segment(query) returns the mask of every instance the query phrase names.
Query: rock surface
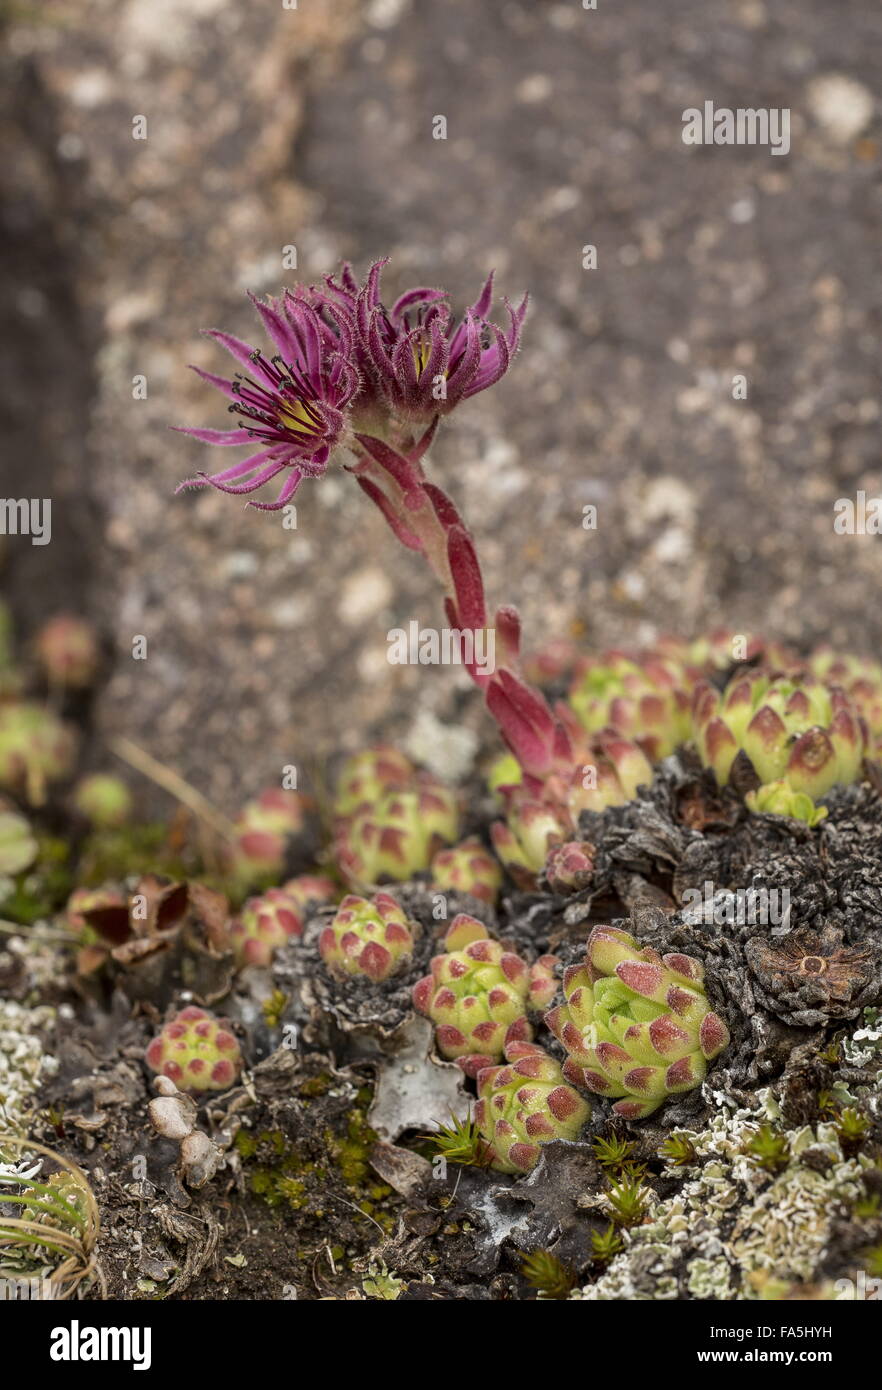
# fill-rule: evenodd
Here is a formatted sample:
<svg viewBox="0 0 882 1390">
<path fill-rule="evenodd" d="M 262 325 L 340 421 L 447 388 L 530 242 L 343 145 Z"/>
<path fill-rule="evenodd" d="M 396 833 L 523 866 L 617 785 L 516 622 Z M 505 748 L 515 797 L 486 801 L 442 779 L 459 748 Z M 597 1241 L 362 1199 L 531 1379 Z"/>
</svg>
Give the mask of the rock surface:
<svg viewBox="0 0 882 1390">
<path fill-rule="evenodd" d="M 862 1 L 683 0 L 677 7 L 510 0 L 494 6 L 397 0 L 302 0 L 297 9 L 220 0 L 45 0 L 7 15 L 3 128 L 12 198 L 4 218 L 12 299 L 3 364 L 10 466 L 5 491 L 55 498 L 52 546 L 7 538 L 7 586 L 30 622 L 64 601 L 99 615 L 117 658 L 96 710 L 99 733 L 126 732 L 231 810 L 249 790 L 378 730 L 402 738 L 420 710 L 482 723 L 479 701 L 456 671 L 386 664 L 386 630 L 440 612 L 433 584 L 341 473 L 301 489 L 296 532 L 221 495 L 172 495 L 177 482 L 208 463 L 203 446 L 167 431 L 169 422 L 225 425 L 223 405 L 184 365 L 220 370 L 219 354 L 197 329 L 219 325 L 248 338 L 254 321 L 243 291 L 269 292 L 295 276 L 281 267 L 285 247 L 297 247 L 297 277 L 312 281 L 347 256 L 359 266 L 389 253 L 388 289 L 444 282 L 459 305 L 471 300 L 486 268 L 496 265 L 501 291 L 534 296 L 522 352 L 507 380 L 454 415 L 435 452 L 434 466 L 477 534 L 491 598 L 519 603 L 529 639 L 569 632 L 593 644 L 646 638 L 671 627 L 766 625 L 789 639 L 824 638 L 878 651 L 880 538 L 833 533 L 834 500 L 879 492 L 878 113 L 871 96 L 882 19 Z M 710 99 L 718 106 L 790 106 L 792 150 L 782 158 L 761 147 L 686 147 L 681 113 Z M 134 636 L 147 636 L 147 661 L 131 659 Z M 597 531 L 582 528 L 585 505 L 598 507 Z M 435 116 L 447 117 L 447 140 L 432 139 Z M 597 247 L 597 270 L 582 269 L 585 246 Z M 737 375 L 746 377 L 747 399 L 732 398 Z"/>
</svg>

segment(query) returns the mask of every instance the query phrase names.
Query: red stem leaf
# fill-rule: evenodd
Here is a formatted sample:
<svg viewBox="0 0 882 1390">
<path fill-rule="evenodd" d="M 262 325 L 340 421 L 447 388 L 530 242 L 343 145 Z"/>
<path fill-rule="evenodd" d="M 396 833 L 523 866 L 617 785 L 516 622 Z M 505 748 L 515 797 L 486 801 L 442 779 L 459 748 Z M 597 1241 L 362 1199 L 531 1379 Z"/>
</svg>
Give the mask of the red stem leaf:
<svg viewBox="0 0 882 1390">
<path fill-rule="evenodd" d="M 457 609 L 463 625 L 474 630 L 486 627 L 486 612 L 483 582 L 475 548 L 470 536 L 463 526 L 458 525 L 452 527 L 448 533 L 447 544 L 448 561 L 454 585 Z"/>
<path fill-rule="evenodd" d="M 418 553 L 424 553 L 424 548 L 420 539 L 404 525 L 390 500 L 374 482 L 362 476 L 356 476 L 356 481 L 365 493 L 381 512 L 398 540 L 407 548 Z"/>
</svg>

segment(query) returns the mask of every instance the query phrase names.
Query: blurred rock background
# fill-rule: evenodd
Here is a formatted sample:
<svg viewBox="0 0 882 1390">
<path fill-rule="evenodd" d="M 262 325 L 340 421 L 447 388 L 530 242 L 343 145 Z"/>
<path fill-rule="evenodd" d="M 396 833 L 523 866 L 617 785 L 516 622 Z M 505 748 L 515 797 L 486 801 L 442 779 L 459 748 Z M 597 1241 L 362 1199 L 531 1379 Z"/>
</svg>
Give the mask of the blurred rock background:
<svg viewBox="0 0 882 1390">
<path fill-rule="evenodd" d="M 53 497 L 53 544 L 6 538 L 2 583 L 27 629 L 52 607 L 75 606 L 99 620 L 114 657 L 94 714 L 99 735 L 123 731 L 230 809 L 287 763 L 301 764 L 374 734 L 439 740 L 432 718 L 484 727 L 478 699 L 454 669 L 389 667 L 385 632 L 412 619 L 437 623 L 438 595 L 419 562 L 396 546 L 351 481 L 339 473 L 299 492 L 297 531 L 214 493 L 172 496 L 176 482 L 219 457 L 167 428 L 170 422 L 225 425 L 224 403 L 185 367 L 226 368 L 198 328 L 219 325 L 248 339 L 256 327 L 244 290 L 266 293 L 295 278 L 315 280 L 346 256 L 360 268 L 389 253 L 388 297 L 413 283 L 445 284 L 458 306 L 471 301 L 490 265 L 503 292 L 533 295 L 522 353 L 505 382 L 455 413 L 434 452 L 434 468 L 476 532 L 491 599 L 520 605 L 529 641 L 567 633 L 596 646 L 723 622 L 803 641 L 825 638 L 880 652 L 882 538 L 834 534 L 833 501 L 862 489 L 879 496 L 880 110 L 874 103 L 882 11 L 863 0 L 681 0 L 674 6 L 635 0 L 482 0 L 240 0 L 3 0 L 3 281 L 4 495 Z M 681 113 L 703 104 L 791 108 L 791 150 L 684 146 Z M 131 659 L 134 636 L 147 637 L 148 660 Z M 585 505 L 598 507 L 597 531 L 582 528 Z M 297 247 L 297 276 L 281 267 L 288 246 Z M 434 116 L 447 117 L 447 140 L 432 139 Z M 732 399 L 734 376 L 747 377 L 747 400 Z M 582 268 L 587 245 L 597 248 L 597 269 Z M 132 138 L 137 116 L 146 118 L 146 140 Z"/>
</svg>

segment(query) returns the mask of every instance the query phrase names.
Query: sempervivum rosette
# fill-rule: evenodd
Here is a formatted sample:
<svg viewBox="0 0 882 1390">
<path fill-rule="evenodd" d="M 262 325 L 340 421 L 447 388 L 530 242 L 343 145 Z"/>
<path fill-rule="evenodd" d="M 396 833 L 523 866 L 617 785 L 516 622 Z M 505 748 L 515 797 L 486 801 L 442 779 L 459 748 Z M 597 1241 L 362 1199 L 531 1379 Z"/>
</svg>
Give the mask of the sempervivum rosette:
<svg viewBox="0 0 882 1390">
<path fill-rule="evenodd" d="M 413 952 L 415 928 L 394 898 L 390 894 L 378 893 L 372 901 L 353 895 L 346 896 L 341 903 L 331 924 L 322 930 L 319 941 L 319 948 L 322 959 L 331 972 L 338 975 L 363 975 L 376 982 L 384 980 L 409 962 Z"/>
<path fill-rule="evenodd" d="M 438 850 L 456 839 L 459 827 L 457 799 L 454 792 L 429 774 L 420 772 L 412 786 L 383 793 L 373 803 L 362 806 L 350 816 L 342 817 L 335 828 L 338 865 L 352 887 L 362 887 L 390 880 L 401 882 L 428 868 Z"/>
<path fill-rule="evenodd" d="M 153 1071 L 171 1079 L 181 1091 L 194 1092 L 227 1090 L 236 1080 L 241 1070 L 242 1060 L 238 1042 L 226 1024 L 197 1006 L 187 1006 L 166 1023 L 149 1045 L 145 1055 L 147 1064 Z"/>
<path fill-rule="evenodd" d="M 512 1042 L 505 1049 L 506 1064 L 482 1069 L 478 1075 L 478 1099 L 474 1114 L 475 1121 L 486 1144 L 490 1166 L 502 1172 L 522 1173 L 530 1171 L 540 1158 L 540 1145 L 555 1139 L 575 1140 L 590 1115 L 590 1105 L 564 1080 L 559 1063 L 540 1047 L 526 1042 Z"/>
<path fill-rule="evenodd" d="M 693 732 L 702 762 L 713 770 L 721 786 L 729 781 L 736 758 L 743 752 L 762 785 L 785 779 L 793 790 L 817 798 L 836 784 L 849 784 L 858 778 L 867 748 L 867 727 L 854 704 L 840 687 L 829 687 L 809 674 L 783 674 L 760 671 L 736 676 L 721 694 L 704 682 L 696 690 L 693 708 Z"/>
<path fill-rule="evenodd" d="M 535 886 L 537 876 L 544 868 L 549 851 L 556 845 L 571 837 L 571 820 L 566 808 L 555 801 L 532 797 L 522 785 L 505 789 L 506 820 L 494 822 L 490 831 L 494 850 L 510 875 L 518 885 L 528 891 Z"/>
<path fill-rule="evenodd" d="M 552 970 L 557 961 L 551 956 L 542 956 L 530 967 L 521 956 L 488 937 L 485 925 L 465 914 L 456 916 L 444 938 L 444 953 L 432 958 L 431 974 L 418 981 L 412 994 L 415 1008 L 435 1022 L 437 1048 L 446 1059 L 456 1060 L 470 1076 L 503 1057 L 504 1048 L 514 1041 L 531 1041 L 532 1031 L 527 1016 L 528 1010 L 542 1010 L 553 997 L 557 985 Z"/>
<path fill-rule="evenodd" d="M 868 728 L 871 756 L 882 761 L 882 664 L 867 657 L 846 653 L 837 653 L 827 646 L 817 647 L 809 659 L 808 665 L 813 674 L 826 683 L 841 686 L 866 722 Z"/>
<path fill-rule="evenodd" d="M 593 736 L 587 748 L 578 752 L 578 765 L 573 772 L 566 793 L 567 807 L 576 825 L 582 811 L 600 812 L 609 807 L 623 805 L 637 796 L 639 787 L 651 785 L 653 778 L 652 766 L 640 746 L 613 730 L 606 729 Z"/>
<path fill-rule="evenodd" d="M 439 851 L 434 857 L 431 864 L 432 883 L 439 891 L 464 893 L 492 904 L 496 903 L 502 884 L 502 873 L 498 863 L 477 837 L 472 836 L 453 847 Z"/>
<path fill-rule="evenodd" d="M 246 901 L 238 917 L 229 927 L 229 935 L 239 966 L 252 965 L 269 966 L 275 951 L 286 944 L 289 939 L 301 936 L 303 932 L 303 918 L 296 901 L 282 888 L 273 888 L 258 896 L 253 896 Z"/>
<path fill-rule="evenodd" d="M 596 927 L 588 939 L 585 964 L 569 968 L 564 975 L 565 1003 L 547 1013 L 545 1023 L 568 1051 L 562 1074 L 569 1080 L 616 1101 L 613 1110 L 627 1119 L 642 1119 L 658 1108 L 668 1096 L 691 1090 L 703 1080 L 707 1064 L 729 1044 L 728 1027 L 711 1008 L 703 984 L 703 967 L 696 959 L 679 953 L 661 955 L 649 947 L 640 948 L 628 933 L 611 927 Z"/>
<path fill-rule="evenodd" d="M 568 700 L 584 729 L 591 733 L 610 728 L 638 743 L 652 762 L 667 756 L 688 739 L 690 731 L 690 696 L 693 682 L 685 667 L 676 660 L 650 652 L 630 656 L 614 650 L 599 658 L 585 659 L 577 668 Z"/>
</svg>

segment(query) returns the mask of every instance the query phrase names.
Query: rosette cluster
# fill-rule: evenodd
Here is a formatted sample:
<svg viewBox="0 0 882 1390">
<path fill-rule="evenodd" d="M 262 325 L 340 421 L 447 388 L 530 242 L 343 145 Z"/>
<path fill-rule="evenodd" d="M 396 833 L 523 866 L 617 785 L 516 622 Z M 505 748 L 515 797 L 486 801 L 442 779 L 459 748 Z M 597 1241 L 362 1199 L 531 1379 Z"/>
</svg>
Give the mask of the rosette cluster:
<svg viewBox="0 0 882 1390">
<path fill-rule="evenodd" d="M 703 966 L 697 959 L 677 952 L 661 955 L 650 947 L 640 948 L 632 935 L 611 927 L 596 927 L 588 938 L 585 963 L 568 968 L 563 979 L 565 1003 L 547 1013 L 545 1023 L 568 1052 L 562 1075 L 576 1084 L 616 1101 L 612 1109 L 627 1119 L 643 1119 L 659 1107 L 669 1096 L 691 1090 L 703 1081 L 707 1065 L 727 1047 L 730 1037 L 724 1021 L 712 1010 L 705 991 Z"/>
</svg>

